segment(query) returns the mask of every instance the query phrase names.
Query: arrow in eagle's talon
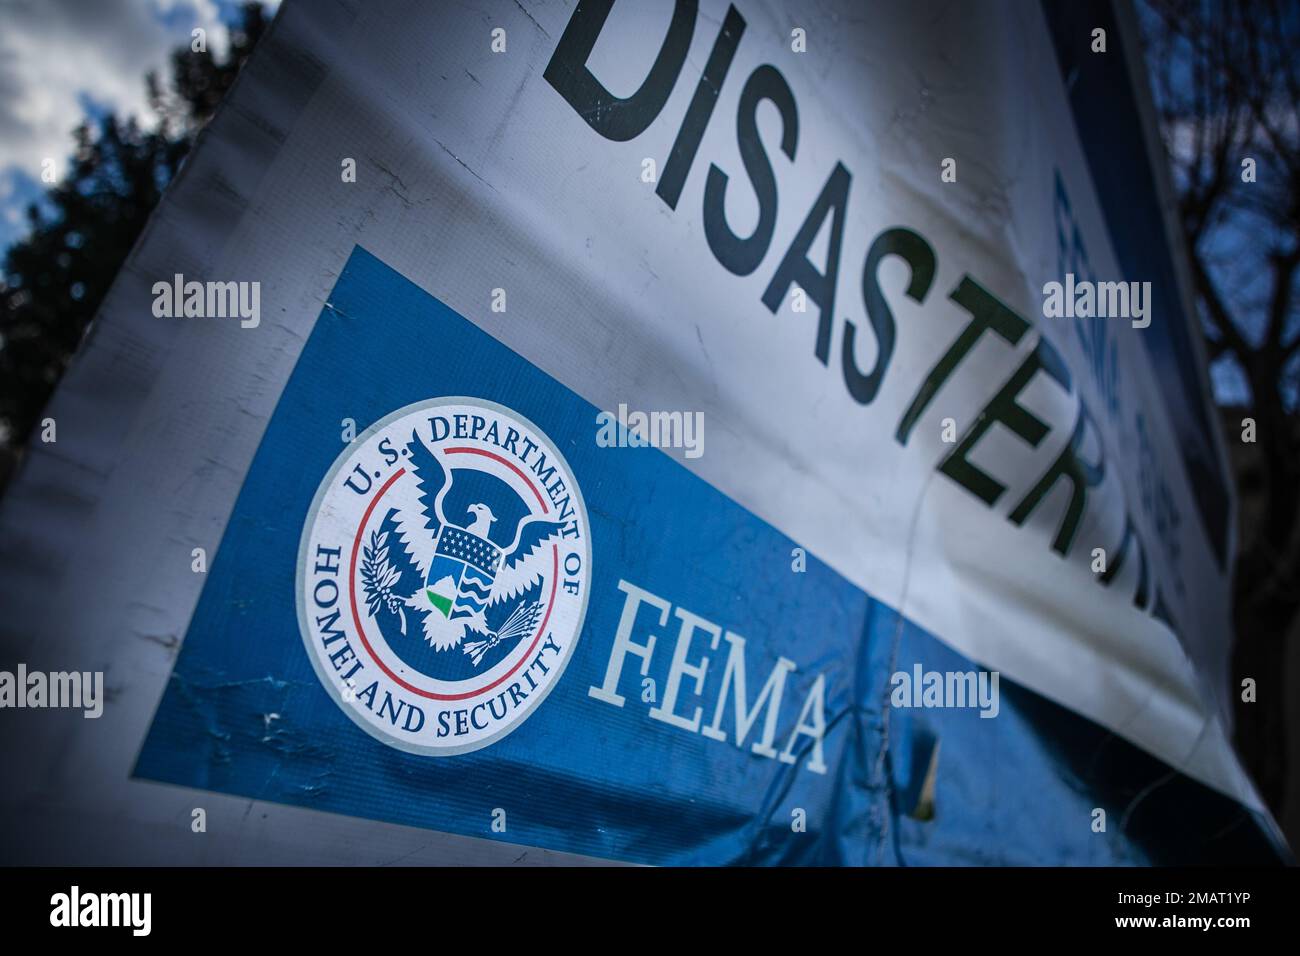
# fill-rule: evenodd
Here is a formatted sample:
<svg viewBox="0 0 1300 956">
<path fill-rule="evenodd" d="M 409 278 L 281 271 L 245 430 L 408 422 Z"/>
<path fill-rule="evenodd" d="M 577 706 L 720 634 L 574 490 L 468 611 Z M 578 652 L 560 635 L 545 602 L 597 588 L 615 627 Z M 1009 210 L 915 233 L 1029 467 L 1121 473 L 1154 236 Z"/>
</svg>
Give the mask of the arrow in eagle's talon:
<svg viewBox="0 0 1300 956">
<path fill-rule="evenodd" d="M 469 642 L 463 645 L 464 652 L 470 655 L 472 663 L 477 667 L 484 655 L 493 647 L 499 643 L 499 634 L 491 634 L 487 640 L 476 642 Z"/>
</svg>

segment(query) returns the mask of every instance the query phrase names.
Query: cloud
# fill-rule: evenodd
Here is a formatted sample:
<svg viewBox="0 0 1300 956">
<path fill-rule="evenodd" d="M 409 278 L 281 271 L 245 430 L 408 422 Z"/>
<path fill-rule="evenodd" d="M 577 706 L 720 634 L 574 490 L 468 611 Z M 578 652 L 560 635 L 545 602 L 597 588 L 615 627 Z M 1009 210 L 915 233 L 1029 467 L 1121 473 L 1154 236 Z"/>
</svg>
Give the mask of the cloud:
<svg viewBox="0 0 1300 956">
<path fill-rule="evenodd" d="M 153 68 L 165 75 L 168 55 L 178 44 L 188 42 L 193 27 L 205 28 L 211 50 L 224 50 L 228 36 L 214 0 L 0 0 L 0 120 L 0 171 L 15 167 L 38 179 L 44 158 L 55 158 L 57 170 L 71 151 L 70 132 L 84 116 L 86 100 L 121 114 L 134 114 L 147 121 L 149 114 L 143 81 L 145 73 Z"/>
<path fill-rule="evenodd" d="M 193 28 L 205 29 L 209 51 L 222 56 L 228 47 L 229 34 L 223 18 L 230 20 L 237 6 L 229 0 L 0 0 L 0 240 L 14 239 L 15 215 L 30 197 L 28 183 L 39 183 L 43 159 L 54 158 L 56 175 L 62 175 L 72 148 L 71 132 L 86 115 L 88 103 L 124 116 L 135 115 L 146 127 L 154 121 L 147 104 L 144 77 L 152 69 L 166 80 L 171 50 L 190 43 Z"/>
</svg>

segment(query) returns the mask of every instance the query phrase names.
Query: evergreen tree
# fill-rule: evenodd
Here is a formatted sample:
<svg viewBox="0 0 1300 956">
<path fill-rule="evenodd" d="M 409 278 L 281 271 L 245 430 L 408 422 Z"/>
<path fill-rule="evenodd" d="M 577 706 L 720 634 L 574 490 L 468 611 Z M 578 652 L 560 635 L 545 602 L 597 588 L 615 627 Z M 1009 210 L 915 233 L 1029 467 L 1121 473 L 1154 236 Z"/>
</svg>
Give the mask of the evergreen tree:
<svg viewBox="0 0 1300 956">
<path fill-rule="evenodd" d="M 27 208 L 29 235 L 9 248 L 0 273 L 0 484 L 2 488 L 25 441 L 163 191 L 179 169 L 199 129 L 211 117 L 268 24 L 259 2 L 243 6 L 238 24 L 231 32 L 229 52 L 220 60 L 210 52 L 195 52 L 187 45 L 171 54 L 171 83 L 165 88 L 153 73 L 145 78 L 150 104 L 158 122 L 147 130 L 133 119 L 109 115 L 96 123 L 85 122 L 74 132 L 75 148 L 65 179 L 47 191 L 44 203 Z"/>
</svg>

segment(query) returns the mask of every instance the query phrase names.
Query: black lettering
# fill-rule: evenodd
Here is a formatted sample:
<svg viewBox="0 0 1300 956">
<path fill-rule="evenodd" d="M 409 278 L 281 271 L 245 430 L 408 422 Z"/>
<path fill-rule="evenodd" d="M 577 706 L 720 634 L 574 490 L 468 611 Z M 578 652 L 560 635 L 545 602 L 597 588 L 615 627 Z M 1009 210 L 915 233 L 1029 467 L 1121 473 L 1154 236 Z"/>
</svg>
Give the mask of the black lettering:
<svg viewBox="0 0 1300 956">
<path fill-rule="evenodd" d="M 991 330 L 1012 345 L 1017 344 L 1030 327 L 1029 323 L 977 283 L 967 274 L 950 295 L 950 299 L 967 311 L 972 318 L 953 344 L 930 372 L 901 419 L 896 434 L 896 440 L 905 446 L 916 422 L 960 362 L 978 341 L 985 331 Z"/>
<path fill-rule="evenodd" d="M 703 215 L 706 239 L 718 262 L 735 275 L 749 275 L 759 266 L 770 245 L 776 221 L 777 203 L 777 188 L 772 168 L 758 133 L 756 114 L 758 104 L 766 99 L 776 106 L 783 120 L 781 150 L 790 160 L 794 158 L 798 132 L 797 111 L 792 91 L 779 71 L 770 65 L 761 65 L 749 76 L 740 98 L 737 117 L 737 140 L 743 164 L 754 188 L 760 209 L 759 220 L 752 234 L 746 238 L 737 237 L 727 224 L 725 216 L 725 196 L 729 177 L 714 164 L 710 166 L 705 188 Z"/>
<path fill-rule="evenodd" d="M 771 313 L 775 313 L 790 286 L 796 283 L 820 309 L 815 350 L 816 357 L 825 365 L 828 360 L 845 211 L 851 177 L 842 163 L 837 162 L 830 176 L 766 289 L 762 300 Z M 825 274 L 818 272 L 806 256 L 829 211 L 833 213 Z"/>
<path fill-rule="evenodd" d="M 936 269 L 936 259 L 932 247 L 916 232 L 902 227 L 885 230 L 874 240 L 866 258 L 862 279 L 863 300 L 877 343 L 877 356 L 873 369 L 865 374 L 858 369 L 855 358 L 856 328 L 852 322 L 846 322 L 842 348 L 842 371 L 849 393 L 860 404 L 869 404 L 877 395 L 894 349 L 896 329 L 894 317 L 880 287 L 877 273 L 881 262 L 886 256 L 897 255 L 909 264 L 911 274 L 905 294 L 919 304 L 923 302 L 933 282 Z"/>
<path fill-rule="evenodd" d="M 747 23 L 733 5 L 729 7 L 724 21 L 664 168 L 656 192 L 669 207 L 675 209 L 685 182 L 698 151 L 705 130 L 715 108 L 717 99 Z"/>
<path fill-rule="evenodd" d="M 965 437 L 939 465 L 941 471 L 991 506 L 1005 490 L 1005 486 L 968 461 L 967 455 L 995 422 L 1003 424 L 1033 447 L 1037 447 L 1050 431 L 1049 426 L 1018 403 L 1016 399 L 1031 379 L 1042 367 L 1037 350 L 1029 354 L 1012 376 L 987 404 Z"/>
<path fill-rule="evenodd" d="M 637 91 L 627 98 L 616 97 L 591 73 L 586 64 L 612 8 L 613 0 L 580 0 L 544 72 L 544 77 L 591 127 L 605 138 L 620 142 L 631 140 L 646 130 L 663 109 L 686 59 L 698 11 L 698 0 L 677 0 L 666 37 L 648 75 Z"/>
</svg>

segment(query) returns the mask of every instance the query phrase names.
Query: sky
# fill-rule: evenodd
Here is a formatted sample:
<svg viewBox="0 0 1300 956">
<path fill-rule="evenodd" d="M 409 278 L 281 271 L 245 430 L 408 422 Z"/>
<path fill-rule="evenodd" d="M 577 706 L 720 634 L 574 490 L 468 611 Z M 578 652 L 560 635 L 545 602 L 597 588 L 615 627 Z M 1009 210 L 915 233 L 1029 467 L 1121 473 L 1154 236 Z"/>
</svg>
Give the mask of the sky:
<svg viewBox="0 0 1300 956">
<path fill-rule="evenodd" d="M 87 116 L 109 111 L 150 121 L 143 78 L 151 68 L 166 77 L 169 53 L 179 45 L 189 45 L 194 27 L 205 29 L 209 51 L 224 53 L 228 45 L 227 24 L 236 20 L 238 0 L 0 0 L 0 251 L 26 233 L 25 208 L 48 188 L 41 180 L 42 160 L 55 159 L 55 175 L 60 175 L 72 148 L 71 131 Z M 271 0 L 264 5 L 273 11 L 279 0 Z"/>
</svg>

